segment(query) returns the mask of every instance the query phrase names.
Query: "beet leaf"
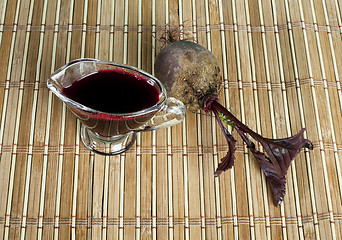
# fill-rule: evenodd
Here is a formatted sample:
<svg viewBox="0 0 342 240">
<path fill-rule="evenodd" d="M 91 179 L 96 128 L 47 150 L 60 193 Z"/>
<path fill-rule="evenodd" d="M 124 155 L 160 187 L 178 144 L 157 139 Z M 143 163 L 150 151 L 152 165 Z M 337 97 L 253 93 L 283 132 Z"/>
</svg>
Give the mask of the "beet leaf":
<svg viewBox="0 0 342 240">
<path fill-rule="evenodd" d="M 225 116 L 216 111 L 214 111 L 215 116 L 217 121 L 218 121 L 220 127 L 223 132 L 228 144 L 228 150 L 227 155 L 223 158 L 222 158 L 220 163 L 219 163 L 218 167 L 215 172 L 215 176 L 219 176 L 221 172 L 231 168 L 234 164 L 235 158 L 235 153 L 234 155 L 236 148 L 236 141 L 232 135 L 229 132 L 223 125 L 220 117 Z"/>
<path fill-rule="evenodd" d="M 234 127 L 237 132 L 243 140 L 258 162 L 260 167 L 265 175 L 268 182 L 272 190 L 275 204 L 277 206 L 282 202 L 286 191 L 286 177 L 287 171 L 292 161 L 300 151 L 301 148 L 307 148 L 312 150 L 313 146 L 311 142 L 303 137 L 305 129 L 301 129 L 300 132 L 293 136 L 281 139 L 273 139 L 265 138 L 252 130 L 240 121 L 231 113 L 218 102 L 217 96 L 208 96 L 205 100 L 205 107 L 206 112 L 211 111 L 213 112 L 221 128 L 228 143 L 229 149 L 226 156 L 222 158 L 214 176 L 218 176 L 221 172 L 231 168 L 234 164 L 234 153 L 236 149 L 235 145 L 236 141 L 233 137 L 223 125 L 222 121 L 225 122 Z M 254 143 L 247 137 L 247 134 L 262 145 L 265 153 L 263 153 L 257 150 Z"/>
</svg>

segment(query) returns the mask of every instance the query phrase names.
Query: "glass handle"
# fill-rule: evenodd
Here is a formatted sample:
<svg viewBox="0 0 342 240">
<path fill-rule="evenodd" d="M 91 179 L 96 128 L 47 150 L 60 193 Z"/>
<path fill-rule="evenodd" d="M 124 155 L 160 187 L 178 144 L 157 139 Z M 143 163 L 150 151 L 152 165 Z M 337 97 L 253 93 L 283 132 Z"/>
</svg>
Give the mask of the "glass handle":
<svg viewBox="0 0 342 240">
<path fill-rule="evenodd" d="M 177 124 L 183 121 L 185 117 L 186 111 L 186 109 L 183 103 L 179 100 L 175 98 L 169 97 L 166 101 L 165 105 L 162 110 L 157 113 L 151 120 L 147 122 L 143 129 L 137 130 L 137 132 L 151 131 L 152 130 L 164 128 L 172 126 Z"/>
</svg>

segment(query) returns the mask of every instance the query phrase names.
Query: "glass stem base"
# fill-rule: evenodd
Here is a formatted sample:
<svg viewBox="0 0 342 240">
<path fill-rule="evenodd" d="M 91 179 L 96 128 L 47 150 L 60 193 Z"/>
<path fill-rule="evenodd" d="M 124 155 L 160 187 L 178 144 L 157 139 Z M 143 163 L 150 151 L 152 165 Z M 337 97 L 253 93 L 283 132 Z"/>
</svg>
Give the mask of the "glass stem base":
<svg viewBox="0 0 342 240">
<path fill-rule="evenodd" d="M 109 137 L 104 138 L 97 135 L 91 131 L 85 126 L 82 123 L 81 132 L 81 138 L 85 146 L 92 151 L 99 154 L 104 155 L 115 155 L 120 154 L 126 151 L 131 148 L 131 147 L 134 143 L 136 139 L 136 133 L 134 132 L 128 133 L 128 134 Z"/>
</svg>

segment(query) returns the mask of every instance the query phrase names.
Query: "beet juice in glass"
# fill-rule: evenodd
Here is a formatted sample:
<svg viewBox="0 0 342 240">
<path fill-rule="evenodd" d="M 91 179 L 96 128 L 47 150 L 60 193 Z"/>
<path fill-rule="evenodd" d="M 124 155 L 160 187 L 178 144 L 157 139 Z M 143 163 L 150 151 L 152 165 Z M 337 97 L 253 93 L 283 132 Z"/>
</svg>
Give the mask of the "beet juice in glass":
<svg viewBox="0 0 342 240">
<path fill-rule="evenodd" d="M 49 89 L 59 98 L 63 101 L 82 123 L 81 136 L 83 143 L 94 152 L 106 155 L 112 155 L 119 154 L 129 149 L 134 143 L 136 136 L 136 132 L 145 131 L 171 126 L 180 122 L 185 118 L 185 108 L 182 102 L 176 99 L 167 97 L 165 88 L 158 79 L 147 73 L 134 67 L 117 63 L 92 59 L 80 59 L 71 62 L 62 67 L 52 74 L 48 80 L 47 84 Z"/>
</svg>

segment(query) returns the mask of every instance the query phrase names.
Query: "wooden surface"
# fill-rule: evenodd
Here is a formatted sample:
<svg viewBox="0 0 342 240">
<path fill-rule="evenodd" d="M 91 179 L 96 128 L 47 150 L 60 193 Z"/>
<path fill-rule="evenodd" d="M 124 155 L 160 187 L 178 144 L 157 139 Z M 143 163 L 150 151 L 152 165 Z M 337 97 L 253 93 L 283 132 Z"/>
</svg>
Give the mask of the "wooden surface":
<svg viewBox="0 0 342 240">
<path fill-rule="evenodd" d="M 140 239 L 342 239 L 342 182 L 341 169 L 342 147 L 342 96 L 340 78 L 342 74 L 342 2 L 338 0 L 168 0 L 0 0 L 0 7 L 0 195 L 0 238 L 9 239 Z M 46 81 L 51 73 L 73 59 L 88 57 L 114 61 L 139 67 L 153 74 L 154 59 L 163 44 L 159 39 L 169 26 L 178 27 L 184 38 L 190 38 L 212 51 L 221 62 L 223 86 L 219 100 L 234 114 L 254 130 L 266 137 L 281 138 L 295 134 L 304 126 L 307 130 L 304 135 L 314 143 L 314 150 L 301 152 L 292 164 L 287 175 L 287 190 L 284 202 L 278 207 L 274 206 L 271 192 L 257 163 L 234 131 L 234 136 L 238 139 L 235 166 L 216 179 L 213 174 L 218 163 L 227 151 L 227 144 L 217 125 L 210 116 L 188 112 L 184 123 L 171 128 L 148 133 L 141 133 L 132 149 L 121 156 L 105 157 L 93 154 L 84 147 L 79 136 L 79 124 L 73 115 L 46 87 Z"/>
</svg>

